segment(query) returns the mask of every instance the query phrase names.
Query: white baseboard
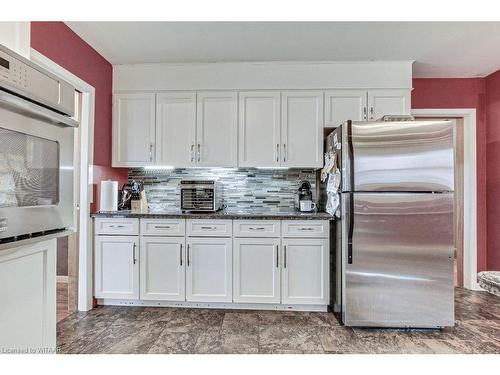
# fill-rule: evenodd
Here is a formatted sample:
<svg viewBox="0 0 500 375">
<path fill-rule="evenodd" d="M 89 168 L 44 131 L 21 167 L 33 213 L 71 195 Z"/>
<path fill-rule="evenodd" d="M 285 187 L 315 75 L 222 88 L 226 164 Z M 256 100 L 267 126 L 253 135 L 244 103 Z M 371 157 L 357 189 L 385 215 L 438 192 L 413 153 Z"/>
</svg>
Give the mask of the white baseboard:
<svg viewBox="0 0 500 375">
<path fill-rule="evenodd" d="M 97 299 L 98 305 L 129 306 L 162 307 L 200 308 L 217 309 L 255 310 L 295 311 L 328 312 L 328 305 L 294 305 L 272 304 L 261 304 L 239 303 L 223 303 L 179 302 L 157 301 L 124 300 L 111 299 Z"/>
<path fill-rule="evenodd" d="M 69 277 L 67 276 L 62 276 L 58 275 L 57 277 L 56 275 L 56 282 L 59 283 L 68 283 L 69 281 Z"/>
<path fill-rule="evenodd" d="M 482 288 L 481 288 L 476 279 L 472 284 L 470 288 L 469 288 L 470 290 L 479 291 L 486 291 Z"/>
</svg>

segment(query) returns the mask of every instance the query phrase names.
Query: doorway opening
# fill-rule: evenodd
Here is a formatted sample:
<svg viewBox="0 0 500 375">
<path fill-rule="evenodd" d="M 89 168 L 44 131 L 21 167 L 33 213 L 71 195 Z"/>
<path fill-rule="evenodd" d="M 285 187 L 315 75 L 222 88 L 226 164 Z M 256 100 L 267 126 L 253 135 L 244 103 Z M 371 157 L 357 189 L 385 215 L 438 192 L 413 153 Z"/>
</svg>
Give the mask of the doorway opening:
<svg viewBox="0 0 500 375">
<path fill-rule="evenodd" d="M 441 117 L 437 118 L 429 117 L 415 117 L 416 120 L 451 120 L 455 129 L 455 202 L 454 206 L 455 212 L 455 246 L 456 250 L 455 255 L 454 269 L 455 279 L 455 287 L 464 287 L 464 117 L 451 117 L 445 118 Z"/>
<path fill-rule="evenodd" d="M 69 236 L 58 238 L 57 243 L 57 256 L 56 260 L 57 280 L 56 304 L 57 322 L 61 321 L 70 314 L 77 311 L 78 307 L 78 270 L 79 248 L 79 231 L 80 225 L 79 221 L 80 187 L 80 126 L 74 131 L 74 158 L 73 162 L 74 172 L 73 190 L 74 198 L 74 232 Z M 82 93 L 75 90 L 75 114 L 73 118 L 81 124 L 82 112 Z"/>
</svg>

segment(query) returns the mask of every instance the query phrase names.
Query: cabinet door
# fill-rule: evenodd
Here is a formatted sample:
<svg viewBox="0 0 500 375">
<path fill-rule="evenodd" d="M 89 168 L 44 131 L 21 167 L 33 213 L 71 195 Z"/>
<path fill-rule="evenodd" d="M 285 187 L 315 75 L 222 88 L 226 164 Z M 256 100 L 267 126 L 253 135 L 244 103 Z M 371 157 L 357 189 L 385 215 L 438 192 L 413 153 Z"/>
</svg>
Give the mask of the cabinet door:
<svg viewBox="0 0 500 375">
<path fill-rule="evenodd" d="M 16 248 L 0 252 L 0 348 L 24 349 L 34 349 L 33 353 L 38 353 L 40 348 L 56 349 L 56 273 L 57 239 L 51 239 L 22 246 L 10 244 Z"/>
<path fill-rule="evenodd" d="M 180 167 L 190 167 L 194 165 L 195 159 L 196 106 L 196 93 L 188 92 L 178 92 L 174 93 L 162 93 L 157 95 L 157 113 L 156 136 L 156 164 L 160 165 Z"/>
<path fill-rule="evenodd" d="M 155 119 L 155 93 L 121 93 L 113 95 L 113 167 L 134 167 L 147 165 L 154 163 Z"/>
<path fill-rule="evenodd" d="M 331 91 L 325 92 L 325 126 L 332 127 L 336 127 L 342 124 L 348 120 L 357 121 L 362 121 L 367 120 L 367 92 L 364 90 L 335 90 Z"/>
<path fill-rule="evenodd" d="M 410 115 L 411 110 L 410 107 L 410 90 L 380 89 L 378 90 L 372 90 L 368 92 L 369 119 L 370 121 L 377 120 L 386 115 Z"/>
<path fill-rule="evenodd" d="M 140 300 L 154 300 L 185 301 L 185 260 L 184 237 L 141 237 L 140 265 Z"/>
<path fill-rule="evenodd" d="M 198 166 L 217 167 L 237 167 L 237 145 L 238 141 L 237 136 L 237 92 L 202 92 L 197 94 L 197 127 L 196 158 Z"/>
<path fill-rule="evenodd" d="M 280 238 L 234 238 L 233 265 L 233 296 L 234 302 L 247 303 L 280 303 L 280 276 L 279 253 Z"/>
<path fill-rule="evenodd" d="M 238 165 L 241 167 L 272 167 L 280 165 L 280 92 L 247 92 L 239 94 L 239 154 Z"/>
<path fill-rule="evenodd" d="M 186 301 L 207 302 L 232 302 L 232 238 L 187 238 L 186 271 Z"/>
<path fill-rule="evenodd" d="M 329 303 L 329 281 L 328 277 L 329 263 L 329 243 L 328 239 L 299 239 L 285 238 L 282 240 L 283 250 L 282 295 L 282 303 L 287 304 L 307 304 L 324 305 Z"/>
<path fill-rule="evenodd" d="M 139 295 L 139 269 L 138 256 L 139 249 L 137 236 L 95 236 L 95 298 L 138 299 Z"/>
<path fill-rule="evenodd" d="M 303 168 L 318 168 L 322 166 L 323 140 L 323 93 L 315 91 L 309 92 L 295 91 L 282 93 L 282 123 L 281 136 L 282 140 L 281 165 L 288 167 Z"/>
</svg>

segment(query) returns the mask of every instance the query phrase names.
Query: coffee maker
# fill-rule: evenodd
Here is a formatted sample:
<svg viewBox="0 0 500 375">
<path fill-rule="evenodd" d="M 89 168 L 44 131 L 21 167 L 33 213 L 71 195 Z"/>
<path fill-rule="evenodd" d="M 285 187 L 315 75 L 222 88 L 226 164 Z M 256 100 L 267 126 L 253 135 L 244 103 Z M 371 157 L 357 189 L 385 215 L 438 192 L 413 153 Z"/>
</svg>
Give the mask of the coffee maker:
<svg viewBox="0 0 500 375">
<path fill-rule="evenodd" d="M 301 181 L 298 190 L 296 197 L 295 202 L 296 209 L 302 212 L 309 212 L 313 211 L 316 207 L 315 203 L 313 202 L 312 197 L 311 184 L 307 181 Z"/>
</svg>

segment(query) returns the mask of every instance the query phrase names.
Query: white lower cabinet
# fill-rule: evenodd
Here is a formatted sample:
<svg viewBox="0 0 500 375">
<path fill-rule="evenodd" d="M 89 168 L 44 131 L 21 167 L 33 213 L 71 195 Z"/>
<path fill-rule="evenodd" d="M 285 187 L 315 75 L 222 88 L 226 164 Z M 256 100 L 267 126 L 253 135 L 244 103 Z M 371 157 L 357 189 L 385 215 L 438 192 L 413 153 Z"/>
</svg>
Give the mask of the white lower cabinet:
<svg viewBox="0 0 500 375">
<path fill-rule="evenodd" d="M 140 219 L 140 226 L 138 219 L 105 219 L 107 226 L 103 233 L 119 233 L 122 228 L 137 228 L 128 232 L 140 235 L 100 234 L 98 228 L 104 228 L 100 218 L 96 220 L 95 252 L 95 298 L 105 299 L 150 301 L 154 303 L 162 301 L 169 302 L 222 303 L 276 305 L 302 305 L 327 306 L 329 301 L 329 222 L 325 220 L 224 220 L 219 221 L 172 219 Z"/>
<path fill-rule="evenodd" d="M 139 264 L 138 260 L 139 252 L 139 236 L 107 236 L 101 235 L 95 237 L 95 298 L 125 299 L 139 299 Z"/>
<path fill-rule="evenodd" d="M 232 302 L 232 238 L 196 237 L 188 237 L 186 243 L 186 300 L 196 302 Z"/>
<path fill-rule="evenodd" d="M 329 301 L 329 243 L 328 239 L 306 238 L 282 238 L 283 255 L 282 284 L 282 298 L 281 300 L 283 304 L 303 304 L 326 305 Z"/>
<path fill-rule="evenodd" d="M 19 353 L 42 353 L 41 348 L 56 349 L 56 274 L 57 240 L 51 239 L 19 246 L 12 242 L 12 248 L 0 251 L 0 348 L 5 348 L 4 353 L 14 353 L 20 349 Z"/>
<path fill-rule="evenodd" d="M 185 301 L 185 266 L 186 262 L 185 247 L 185 237 L 141 237 L 140 246 L 140 300 L 152 300 Z"/>
<path fill-rule="evenodd" d="M 280 303 L 281 292 L 279 252 L 280 242 L 280 238 L 235 238 L 233 244 L 234 244 L 233 257 L 233 296 L 234 302 L 247 303 L 272 303 L 276 304 Z"/>
</svg>

